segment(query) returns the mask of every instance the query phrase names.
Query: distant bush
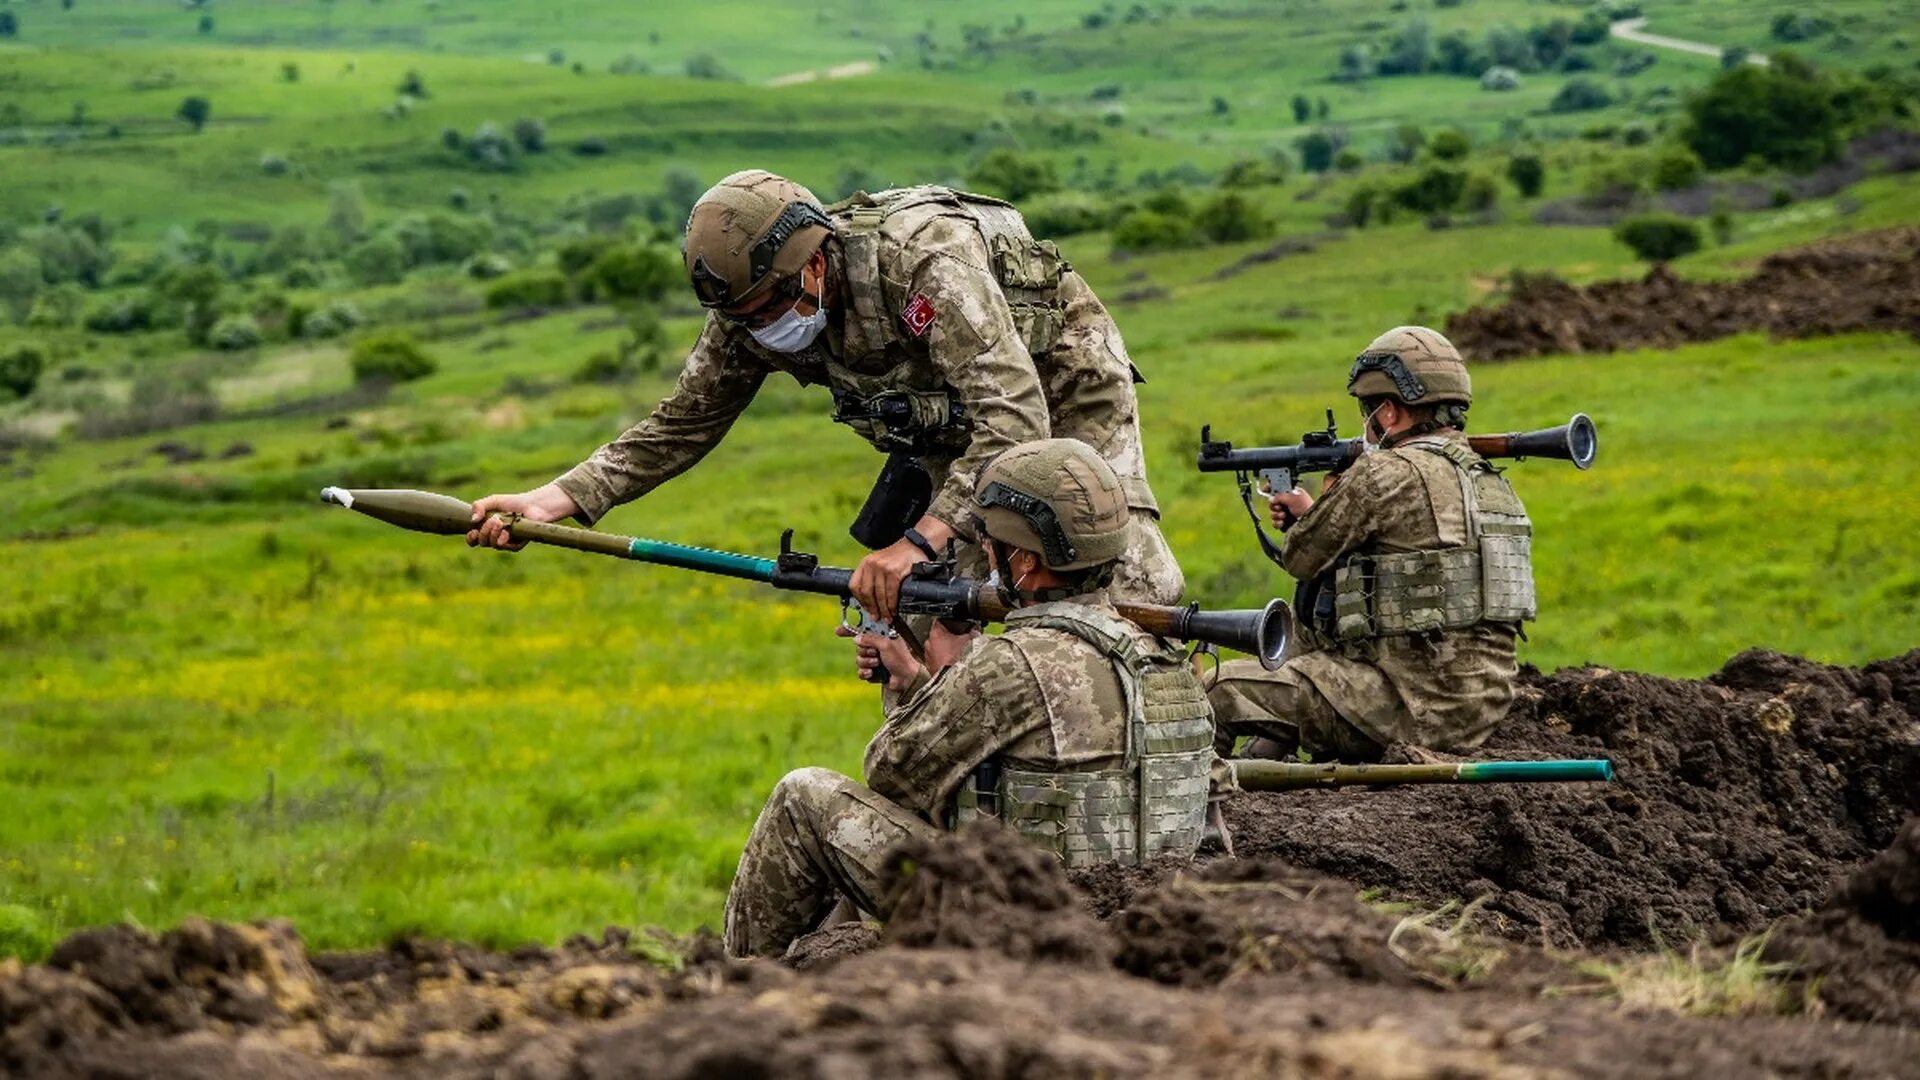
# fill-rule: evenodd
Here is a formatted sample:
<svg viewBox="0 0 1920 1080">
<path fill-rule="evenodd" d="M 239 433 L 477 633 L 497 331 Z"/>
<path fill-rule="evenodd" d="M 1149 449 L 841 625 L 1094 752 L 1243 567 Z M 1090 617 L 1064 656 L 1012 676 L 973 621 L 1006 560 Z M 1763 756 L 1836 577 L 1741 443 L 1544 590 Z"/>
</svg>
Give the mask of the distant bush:
<svg viewBox="0 0 1920 1080">
<path fill-rule="evenodd" d="M 349 359 L 355 382 L 362 384 L 391 384 L 415 380 L 434 373 L 439 365 L 422 350 L 412 337 L 402 332 L 390 331 L 362 338 L 354 343 Z"/>
<path fill-rule="evenodd" d="M 65 329 L 73 327 L 80 319 L 85 298 L 83 290 L 75 283 L 64 283 L 46 288 L 35 297 L 25 320 L 25 326 L 35 329 Z"/>
<path fill-rule="evenodd" d="M 1467 174 L 1462 168 L 1435 163 L 1421 167 L 1413 178 L 1392 189 L 1392 199 L 1401 207 L 1420 213 L 1435 213 L 1453 208 L 1457 205 L 1466 186 Z"/>
<path fill-rule="evenodd" d="M 495 123 L 488 121 L 479 125 L 467 143 L 467 151 L 471 159 L 487 168 L 505 168 L 511 165 L 514 154 L 514 143 Z"/>
<path fill-rule="evenodd" d="M 343 261 L 349 275 L 360 285 L 394 284 L 403 279 L 407 265 L 405 250 L 395 237 L 385 232 L 369 238 L 348 251 Z"/>
<path fill-rule="evenodd" d="M 1480 88 L 1485 91 L 1502 92 L 1517 90 L 1522 84 L 1520 73 L 1510 67 L 1492 66 L 1482 73 L 1479 80 Z"/>
<path fill-rule="evenodd" d="M 323 281 L 323 275 L 319 267 L 311 260 L 301 259 L 288 263 L 281 273 L 279 279 L 282 285 L 291 288 L 309 288 L 317 286 Z"/>
<path fill-rule="evenodd" d="M 269 152 L 263 154 L 259 162 L 260 169 L 263 174 L 271 176 L 285 175 L 290 170 L 290 164 L 287 158 L 279 154 Z"/>
<path fill-rule="evenodd" d="M 1296 124 L 1304 124 L 1312 118 L 1313 112 L 1312 102 L 1305 95 L 1297 94 L 1290 99 L 1290 106 Z"/>
<path fill-rule="evenodd" d="M 131 388 L 129 402 L 124 408 L 107 407 L 83 413 L 75 426 L 82 438 L 96 439 L 133 436 L 211 421 L 219 415 L 219 404 L 204 376 L 183 376 L 173 372 L 153 372 L 136 378 Z"/>
<path fill-rule="evenodd" d="M 301 70 L 299 64 L 292 62 L 284 62 L 281 66 L 280 72 L 281 80 L 287 83 L 296 83 L 300 80 Z"/>
<path fill-rule="evenodd" d="M 1030 201 L 1021 210 L 1032 234 L 1041 238 L 1058 238 L 1105 229 L 1111 220 L 1109 209 L 1097 198 L 1080 192 L 1066 191 L 1043 196 Z"/>
<path fill-rule="evenodd" d="M 1654 154 L 1651 167 L 1651 181 L 1656 190 L 1669 191 L 1684 190 L 1695 186 L 1703 180 L 1705 169 L 1699 157 L 1684 145 L 1673 144 L 1663 147 Z"/>
<path fill-rule="evenodd" d="M 616 75 L 643 75 L 651 72 L 651 65 L 644 59 L 633 53 L 626 53 L 609 65 L 609 73 Z"/>
<path fill-rule="evenodd" d="M 512 264 L 506 257 L 496 253 L 487 252 L 473 255 L 462 265 L 462 272 L 468 277 L 478 280 L 494 280 L 512 271 Z"/>
<path fill-rule="evenodd" d="M 580 140 L 573 145 L 572 152 L 579 156 L 595 157 L 604 156 L 610 152 L 610 145 L 604 138 L 596 137 L 588 137 Z"/>
<path fill-rule="evenodd" d="M 1612 105 L 1613 98 L 1599 83 L 1585 77 L 1575 77 L 1564 84 L 1549 103 L 1549 110 L 1555 113 L 1566 113 L 1599 109 Z"/>
<path fill-rule="evenodd" d="M 19 29 L 18 18 L 14 12 L 0 9 L 0 38 L 11 39 L 17 37 Z"/>
<path fill-rule="evenodd" d="M 1205 238 L 1214 243 L 1231 243 L 1257 239 L 1270 235 L 1273 230 L 1273 224 L 1253 201 L 1239 191 L 1228 190 L 1219 192 L 1201 204 L 1194 218 L 1195 227 Z"/>
<path fill-rule="evenodd" d="M 261 328 L 253 316 L 246 314 L 232 314 L 224 317 L 215 322 L 208 336 L 208 345 L 215 349 L 223 351 L 240 351 L 258 347 L 262 340 Z"/>
<path fill-rule="evenodd" d="M 1686 218 L 1669 214 L 1649 214 L 1630 218 L 1619 223 L 1614 230 L 1615 238 L 1630 247 L 1638 258 L 1652 262 L 1664 262 L 1699 250 L 1702 243 L 1701 231 L 1694 222 Z"/>
<path fill-rule="evenodd" d="M 1265 159 L 1242 157 L 1230 162 L 1221 173 L 1217 181 L 1218 186 L 1225 188 L 1248 188 L 1281 184 L 1287 179 L 1288 167 L 1285 157 L 1270 157 Z"/>
<path fill-rule="evenodd" d="M 974 165 L 967 178 L 969 186 L 988 194 L 996 195 L 1014 202 L 1059 190 L 1061 185 L 1053 163 L 1048 160 L 1028 157 L 1007 149 L 997 149 L 986 154 Z"/>
<path fill-rule="evenodd" d="M 710 53 L 701 53 L 691 57 L 685 62 L 685 72 L 688 77 L 699 79 L 722 81 L 737 81 L 740 77 Z"/>
<path fill-rule="evenodd" d="M 1365 158 L 1358 150 L 1352 147 L 1344 147 L 1336 154 L 1333 162 L 1335 170 L 1346 173 L 1358 172 L 1365 164 Z"/>
<path fill-rule="evenodd" d="M 1193 231 L 1188 223 L 1174 216 L 1150 209 L 1138 209 L 1127 214 L 1113 227 L 1112 240 L 1115 249 L 1130 252 L 1146 252 L 1167 250 L 1189 246 L 1193 243 Z"/>
<path fill-rule="evenodd" d="M 457 128 L 449 126 L 442 128 L 439 136 L 442 147 L 451 151 L 459 151 L 464 144 L 464 138 Z"/>
<path fill-rule="evenodd" d="M 660 247 L 643 244 L 623 244 L 609 249 L 598 256 L 580 275 L 581 299 L 591 302 L 629 303 L 655 303 L 679 287 L 683 279 L 680 260 Z"/>
<path fill-rule="evenodd" d="M 47 357 L 43 348 L 36 343 L 20 343 L 0 352 L 0 392 L 18 398 L 25 398 L 33 392 L 47 365 Z"/>
<path fill-rule="evenodd" d="M 211 110 L 210 100 L 203 96 L 195 95 L 184 99 L 176 111 L 177 117 L 189 124 L 196 133 L 202 130 L 210 118 Z"/>
<path fill-rule="evenodd" d="M 500 278 L 486 291 L 486 305 L 492 309 L 563 306 L 568 300 L 569 290 L 567 278 L 556 271 L 540 269 L 525 271 Z"/>
<path fill-rule="evenodd" d="M 1477 213 L 1491 210 L 1499 201 L 1499 185 L 1494 178 L 1482 173 L 1475 173 L 1469 176 L 1459 196 L 1457 204 L 1459 209 Z"/>
<path fill-rule="evenodd" d="M 365 318 L 354 305 L 346 301 L 333 301 L 303 318 L 296 331 L 290 318 L 289 330 L 311 340 L 325 340 L 340 336 L 365 324 Z"/>
<path fill-rule="evenodd" d="M 88 331 L 107 334 L 134 333 L 152 328 L 154 322 L 151 304 L 143 297 L 121 296 L 103 299 L 90 308 L 83 317 L 83 324 Z"/>
<path fill-rule="evenodd" d="M 1323 130 L 1313 132 L 1296 140 L 1295 145 L 1300 154 L 1302 171 L 1312 173 L 1324 173 L 1332 167 L 1334 157 L 1340 145 L 1332 133 Z"/>
<path fill-rule="evenodd" d="M 1515 154 L 1509 161 L 1507 168 L 1507 178 L 1523 198 L 1532 198 L 1539 195 L 1544 185 L 1545 167 L 1540 157 L 1536 154 Z"/>
<path fill-rule="evenodd" d="M 540 153 L 546 149 L 546 127 L 543 121 L 537 118 L 524 117 L 514 120 L 512 127 L 512 132 L 515 143 L 527 153 Z"/>
<path fill-rule="evenodd" d="M 1787 42 L 1799 42 L 1813 39 L 1830 32 L 1833 25 L 1829 19 L 1793 12 L 1783 12 L 1774 16 L 1770 24 L 1770 34 L 1776 40 Z"/>
<path fill-rule="evenodd" d="M 1455 162 L 1466 159 L 1471 150 L 1471 142 L 1467 134 L 1459 128 L 1449 128 L 1434 135 L 1427 145 L 1427 151 L 1437 161 Z"/>
</svg>

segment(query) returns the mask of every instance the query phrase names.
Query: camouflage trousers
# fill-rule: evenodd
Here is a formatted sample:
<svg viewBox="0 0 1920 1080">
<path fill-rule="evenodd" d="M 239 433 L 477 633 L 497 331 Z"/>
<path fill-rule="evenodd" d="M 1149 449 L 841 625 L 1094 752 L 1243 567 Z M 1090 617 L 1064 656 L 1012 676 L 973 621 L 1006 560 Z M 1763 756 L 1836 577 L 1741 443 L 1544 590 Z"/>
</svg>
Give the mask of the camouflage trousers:
<svg viewBox="0 0 1920 1080">
<path fill-rule="evenodd" d="M 1252 660 L 1233 660 L 1222 663 L 1218 677 L 1208 686 L 1208 698 L 1215 714 L 1215 750 L 1223 756 L 1230 756 L 1237 737 L 1251 737 L 1254 741 L 1247 749 L 1247 757 L 1289 758 L 1303 748 L 1314 760 L 1375 761 L 1381 757 L 1385 748 L 1341 716 L 1333 704 L 1290 662 L 1271 672 Z"/>
<path fill-rule="evenodd" d="M 937 834 L 937 828 L 847 776 L 825 768 L 803 768 L 788 773 L 776 786 L 753 826 L 726 902 L 724 941 L 729 956 L 781 956 L 793 941 L 815 929 L 843 896 L 868 913 L 884 918 L 890 911 L 881 890 L 881 874 L 887 852 L 903 840 Z"/>
</svg>

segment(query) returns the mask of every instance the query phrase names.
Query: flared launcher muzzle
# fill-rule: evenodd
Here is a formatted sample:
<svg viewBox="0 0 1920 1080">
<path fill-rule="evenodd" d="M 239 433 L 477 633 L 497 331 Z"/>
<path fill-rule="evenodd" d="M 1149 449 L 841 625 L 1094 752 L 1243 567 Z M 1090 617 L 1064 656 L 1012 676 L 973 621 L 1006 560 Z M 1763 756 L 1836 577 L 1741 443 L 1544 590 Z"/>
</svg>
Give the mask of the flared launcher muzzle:
<svg viewBox="0 0 1920 1080">
<path fill-rule="evenodd" d="M 1268 670 L 1278 669 L 1285 657 L 1292 636 L 1293 617 L 1290 607 L 1281 599 L 1272 599 L 1263 608 L 1219 611 L 1200 610 L 1197 605 L 1186 608 L 1173 636 L 1188 640 L 1204 641 L 1252 654 Z"/>
<path fill-rule="evenodd" d="M 1568 423 L 1554 428 L 1490 437 L 1503 443 L 1498 454 L 1483 455 L 1519 458 L 1537 457 L 1569 461 L 1579 469 L 1586 470 L 1593 464 L 1597 453 L 1597 431 L 1591 419 L 1585 413 L 1576 413 Z M 1481 437 L 1473 437 L 1476 450 Z"/>
</svg>

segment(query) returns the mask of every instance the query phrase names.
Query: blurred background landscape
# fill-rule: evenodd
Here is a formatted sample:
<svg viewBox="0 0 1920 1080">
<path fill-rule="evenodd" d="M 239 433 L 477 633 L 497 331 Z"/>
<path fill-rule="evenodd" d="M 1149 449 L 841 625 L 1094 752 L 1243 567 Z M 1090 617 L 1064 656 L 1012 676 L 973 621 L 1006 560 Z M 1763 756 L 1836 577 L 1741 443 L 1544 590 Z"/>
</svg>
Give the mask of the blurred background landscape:
<svg viewBox="0 0 1920 1080">
<path fill-rule="evenodd" d="M 1292 591 L 1251 542 L 1232 483 L 1192 469 L 1201 424 L 1240 444 L 1295 441 L 1331 408 L 1352 433 L 1343 380 L 1353 353 L 1387 326 L 1454 321 L 1474 366 L 1476 432 L 1547 427 L 1588 411 L 1602 436 L 1593 471 L 1530 461 L 1511 473 L 1536 520 L 1541 611 L 1521 658 L 1696 676 L 1752 644 L 1851 665 L 1912 648 L 1920 609 L 1911 428 L 1920 408 L 1913 263 L 1920 220 L 1920 3 L 1242 0 L 1217 4 L 839 2 L 806 6 L 299 0 L 251 4 L 14 0 L 0 7 L 0 558 L 0 953 L 36 957 L 75 926 L 287 915 L 317 947 L 370 945 L 410 929 L 491 943 L 549 941 L 606 924 L 713 925 L 742 840 L 770 784 L 798 764 L 854 770 L 880 714 L 821 600 L 543 549 L 508 557 L 382 528 L 318 504 L 321 485 L 421 487 L 471 497 L 543 484 L 642 415 L 666 392 L 700 321 L 677 262 L 679 224 L 704 187 L 737 168 L 769 167 L 831 198 L 908 183 L 946 183 L 1011 198 L 1112 307 L 1138 366 L 1150 473 L 1195 600 L 1232 607 Z M 766 554 L 786 527 L 830 564 L 861 555 L 845 531 L 880 462 L 813 394 L 778 380 L 701 468 L 604 522 L 613 531 Z M 1657 261 L 1684 284 L 1758 279 L 1742 316 L 1693 329 L 1648 318 L 1643 300 L 1595 301 L 1582 335 L 1556 324 L 1555 288 L 1643 278 Z M 1529 333 L 1509 338 L 1486 312 L 1531 296 Z M 1762 270 L 1765 259 L 1812 243 L 1826 253 Z M 1857 271 L 1887 293 L 1818 287 Z"/>
</svg>

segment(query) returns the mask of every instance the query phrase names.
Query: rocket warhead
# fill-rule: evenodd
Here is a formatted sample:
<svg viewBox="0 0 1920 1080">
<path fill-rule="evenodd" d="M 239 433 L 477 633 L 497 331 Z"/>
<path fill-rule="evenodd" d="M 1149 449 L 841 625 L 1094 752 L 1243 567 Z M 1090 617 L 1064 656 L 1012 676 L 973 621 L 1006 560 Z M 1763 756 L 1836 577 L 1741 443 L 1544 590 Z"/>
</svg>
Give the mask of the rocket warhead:
<svg viewBox="0 0 1920 1080">
<path fill-rule="evenodd" d="M 395 526 L 438 535 L 463 535 L 473 528 L 471 504 L 447 495 L 408 489 L 345 489 L 331 486 L 323 489 L 320 495 L 323 501 L 342 506 Z"/>
</svg>

